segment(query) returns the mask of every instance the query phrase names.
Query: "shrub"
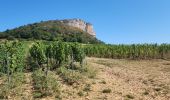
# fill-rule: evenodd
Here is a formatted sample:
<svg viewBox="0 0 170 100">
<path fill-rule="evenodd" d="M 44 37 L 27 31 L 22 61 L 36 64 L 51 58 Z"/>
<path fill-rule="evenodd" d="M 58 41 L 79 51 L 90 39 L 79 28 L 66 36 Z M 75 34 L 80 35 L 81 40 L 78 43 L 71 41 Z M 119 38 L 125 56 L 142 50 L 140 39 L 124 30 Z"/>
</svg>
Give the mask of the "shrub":
<svg viewBox="0 0 170 100">
<path fill-rule="evenodd" d="M 142 94 L 147 95 L 149 95 L 149 93 L 150 92 L 146 91 Z"/>
<path fill-rule="evenodd" d="M 77 94 L 81 97 L 81 96 L 85 96 L 84 95 L 83 91 L 79 91 Z"/>
<path fill-rule="evenodd" d="M 34 98 L 40 98 L 44 95 L 40 92 L 34 92 L 33 95 Z"/>
<path fill-rule="evenodd" d="M 125 96 L 130 99 L 134 99 L 134 96 L 133 96 L 129 94 Z"/>
<path fill-rule="evenodd" d="M 111 89 L 105 89 L 101 92 L 104 93 L 111 93 Z"/>
<path fill-rule="evenodd" d="M 33 75 L 34 87 L 36 90 L 41 90 L 39 91 L 46 89 L 47 88 L 46 79 L 43 73 L 41 72 L 43 71 L 37 70 L 34 72 L 33 73 L 32 77 Z"/>
<path fill-rule="evenodd" d="M 158 92 L 162 90 L 161 88 L 154 88 L 154 90 Z"/>
<path fill-rule="evenodd" d="M 49 88 L 50 92 L 56 95 L 57 93 L 57 95 L 60 94 L 60 86 L 58 82 L 54 76 L 56 75 L 52 73 L 48 73 L 50 74 L 47 76 L 47 81 L 48 85 L 47 83 L 48 87 L 48 90 Z M 56 81 L 55 82 L 55 80 L 56 80 Z"/>
<path fill-rule="evenodd" d="M 89 78 L 95 78 L 97 74 L 97 70 L 91 67 L 87 66 L 88 67 L 82 67 L 79 69 L 81 73 L 82 73 L 88 77 Z"/>
<path fill-rule="evenodd" d="M 73 70 L 71 72 L 71 70 L 67 72 L 62 74 L 62 77 L 66 83 L 67 82 L 70 86 L 71 85 L 75 83 L 79 83 L 79 81 L 82 77 L 79 72 L 77 72 Z"/>
<path fill-rule="evenodd" d="M 26 82 L 25 79 L 25 77 L 23 73 L 18 72 L 13 74 L 12 74 L 11 78 L 11 82 L 9 83 L 8 84 L 7 77 L 3 77 L 4 79 L 3 85 L 2 83 L 0 86 L 0 99 L 8 99 L 8 96 L 12 94 L 12 95 L 16 95 L 21 93 L 21 85 Z"/>
<path fill-rule="evenodd" d="M 84 91 L 86 92 L 91 91 L 91 85 L 90 84 L 86 84 L 83 90 Z"/>
<path fill-rule="evenodd" d="M 0 99 L 8 99 L 8 96 L 10 92 L 7 84 L 4 84 L 2 87 L 0 84 Z"/>
<path fill-rule="evenodd" d="M 37 71 L 34 71 L 33 75 L 32 75 L 34 83 L 34 88 L 36 92 L 35 93 L 35 97 L 41 97 L 55 94 L 59 94 L 60 92 L 60 87 L 58 82 L 56 81 L 54 80 L 56 80 L 53 74 L 51 73 L 46 77 L 43 71 L 39 70 L 35 70 Z M 41 96 L 40 94 L 41 92 Z"/>
<path fill-rule="evenodd" d="M 59 74 L 59 75 L 64 81 L 65 82 L 70 85 L 74 85 L 72 84 L 77 83 L 78 84 L 83 77 L 82 76 L 80 73 L 80 72 L 73 70 L 68 69 L 64 67 L 61 67 L 57 69 L 57 74 Z"/>
<path fill-rule="evenodd" d="M 24 83 L 26 82 L 24 73 L 16 72 L 18 73 L 14 73 L 12 76 L 11 83 L 10 82 L 10 87 L 13 88 L 20 86 Z"/>
<path fill-rule="evenodd" d="M 103 80 L 99 83 L 106 84 L 106 82 L 107 81 Z"/>
</svg>

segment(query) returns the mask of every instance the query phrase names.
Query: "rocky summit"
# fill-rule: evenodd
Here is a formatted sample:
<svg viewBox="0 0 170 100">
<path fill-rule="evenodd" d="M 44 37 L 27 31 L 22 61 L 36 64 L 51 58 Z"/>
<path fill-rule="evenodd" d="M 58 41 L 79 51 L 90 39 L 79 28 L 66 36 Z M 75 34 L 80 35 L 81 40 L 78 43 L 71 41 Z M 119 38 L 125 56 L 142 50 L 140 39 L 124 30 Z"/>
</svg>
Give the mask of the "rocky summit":
<svg viewBox="0 0 170 100">
<path fill-rule="evenodd" d="M 64 20 L 60 20 L 60 22 L 64 23 L 64 24 L 69 26 L 78 28 L 88 33 L 93 36 L 96 36 L 96 34 L 94 30 L 93 25 L 90 23 L 88 23 L 84 21 L 81 19 L 66 19 Z"/>
</svg>

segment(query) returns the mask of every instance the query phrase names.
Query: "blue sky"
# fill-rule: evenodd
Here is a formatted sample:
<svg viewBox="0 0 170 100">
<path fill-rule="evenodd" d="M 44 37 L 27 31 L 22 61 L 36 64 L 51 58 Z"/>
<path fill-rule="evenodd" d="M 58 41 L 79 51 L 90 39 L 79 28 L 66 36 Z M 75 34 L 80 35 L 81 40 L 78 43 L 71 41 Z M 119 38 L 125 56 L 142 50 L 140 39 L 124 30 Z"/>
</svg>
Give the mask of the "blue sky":
<svg viewBox="0 0 170 100">
<path fill-rule="evenodd" d="M 119 44 L 126 43 L 124 44 L 139 43 L 170 43 L 170 0 L 0 0 L 0 31 L 5 31 L 3 30 L 14 28 L 23 25 L 35 22 L 39 22 L 43 20 L 48 20 L 74 18 L 80 18 L 93 24 L 98 38 L 106 43 Z"/>
</svg>

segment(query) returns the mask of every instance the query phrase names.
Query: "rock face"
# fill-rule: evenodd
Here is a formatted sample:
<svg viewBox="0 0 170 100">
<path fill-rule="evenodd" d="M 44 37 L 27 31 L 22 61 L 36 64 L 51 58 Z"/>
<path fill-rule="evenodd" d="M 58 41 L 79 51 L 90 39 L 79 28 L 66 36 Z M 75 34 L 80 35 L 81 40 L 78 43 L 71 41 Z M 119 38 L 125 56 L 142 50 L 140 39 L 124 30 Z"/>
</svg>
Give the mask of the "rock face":
<svg viewBox="0 0 170 100">
<path fill-rule="evenodd" d="M 75 27 L 80 29 L 86 32 L 95 37 L 96 35 L 96 34 L 93 28 L 93 25 L 84 21 L 80 19 L 65 19 L 67 20 L 63 20 L 59 21 L 69 26 Z"/>
</svg>

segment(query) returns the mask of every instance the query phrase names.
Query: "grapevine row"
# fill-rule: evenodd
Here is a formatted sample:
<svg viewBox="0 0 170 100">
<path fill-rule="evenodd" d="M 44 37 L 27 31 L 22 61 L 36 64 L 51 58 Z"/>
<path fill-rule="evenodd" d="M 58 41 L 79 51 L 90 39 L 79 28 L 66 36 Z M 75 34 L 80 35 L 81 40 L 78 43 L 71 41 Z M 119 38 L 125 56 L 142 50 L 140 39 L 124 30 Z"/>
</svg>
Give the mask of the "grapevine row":
<svg viewBox="0 0 170 100">
<path fill-rule="evenodd" d="M 74 62 L 79 62 L 82 67 L 83 65 L 83 61 L 85 57 L 85 54 L 83 49 L 81 45 L 76 43 L 71 43 L 55 42 L 45 43 L 39 42 L 35 42 L 30 49 L 30 54 L 35 63 L 37 64 L 38 68 L 41 68 L 45 70 L 46 76 L 47 74 L 49 69 L 54 69 L 58 68 L 62 66 L 67 66 L 72 67 Z"/>
<path fill-rule="evenodd" d="M 13 73 L 18 72 L 22 72 L 24 70 L 25 64 L 25 59 L 26 55 L 25 54 L 26 50 L 24 46 L 26 44 L 16 41 L 6 41 L 0 44 L 0 72 L 6 74 L 7 74 L 8 78 L 8 82 L 10 83 L 10 81 L 12 77 L 11 77 Z"/>
<path fill-rule="evenodd" d="M 100 45 L 86 45 L 84 46 L 86 55 L 90 57 L 100 57 L 107 58 L 124 59 L 165 59 L 170 58 L 170 45 L 168 44 L 160 44 L 162 45 L 154 44 L 141 44 L 125 45 L 102 45 L 98 44 Z"/>
</svg>

